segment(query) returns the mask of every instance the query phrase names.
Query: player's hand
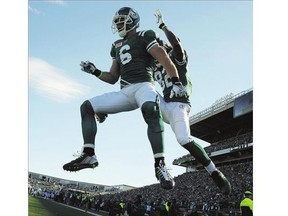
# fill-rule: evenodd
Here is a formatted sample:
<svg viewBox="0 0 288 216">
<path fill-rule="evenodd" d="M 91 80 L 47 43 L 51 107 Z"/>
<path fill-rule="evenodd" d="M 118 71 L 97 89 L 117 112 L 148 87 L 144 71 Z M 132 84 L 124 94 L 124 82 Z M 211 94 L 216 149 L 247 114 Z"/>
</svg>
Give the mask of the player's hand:
<svg viewBox="0 0 288 216">
<path fill-rule="evenodd" d="M 81 66 L 81 70 L 87 73 L 94 75 L 98 77 L 101 73 L 102 72 L 98 69 L 97 69 L 95 65 L 89 61 L 84 61 L 86 62 L 81 61 L 80 66 Z"/>
<path fill-rule="evenodd" d="M 175 82 L 172 87 L 171 93 L 170 94 L 170 98 L 177 97 L 187 97 L 187 95 L 188 95 L 186 90 L 182 84 L 181 82 Z"/>
<path fill-rule="evenodd" d="M 89 61 L 81 61 L 80 66 L 81 66 L 81 70 L 87 73 L 93 74 L 97 68 L 96 67 L 94 64 Z"/>
<path fill-rule="evenodd" d="M 108 114 L 100 113 L 96 113 L 95 116 L 96 116 L 96 120 L 100 123 L 103 123 L 105 121 L 108 116 Z"/>
<path fill-rule="evenodd" d="M 160 10 L 158 10 L 160 9 L 156 10 L 154 14 L 157 20 L 156 21 L 158 25 L 159 28 L 161 29 L 165 26 L 162 15 Z"/>
</svg>

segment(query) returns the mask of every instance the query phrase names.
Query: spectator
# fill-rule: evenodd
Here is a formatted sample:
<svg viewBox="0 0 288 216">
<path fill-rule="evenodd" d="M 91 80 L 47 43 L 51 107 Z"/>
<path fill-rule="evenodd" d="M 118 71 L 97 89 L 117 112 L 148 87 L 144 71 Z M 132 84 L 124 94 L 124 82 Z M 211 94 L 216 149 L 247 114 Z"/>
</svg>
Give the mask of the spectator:
<svg viewBox="0 0 288 216">
<path fill-rule="evenodd" d="M 240 206 L 241 216 L 253 216 L 253 196 L 252 192 L 248 191 L 245 191 L 244 195 L 244 199 L 241 201 Z"/>
</svg>

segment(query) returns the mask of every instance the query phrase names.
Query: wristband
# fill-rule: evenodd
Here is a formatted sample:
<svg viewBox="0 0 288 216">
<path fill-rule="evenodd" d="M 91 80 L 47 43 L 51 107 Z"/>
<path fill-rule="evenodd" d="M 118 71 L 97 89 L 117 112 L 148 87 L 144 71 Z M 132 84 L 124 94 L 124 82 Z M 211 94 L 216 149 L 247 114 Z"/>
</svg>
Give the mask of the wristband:
<svg viewBox="0 0 288 216">
<path fill-rule="evenodd" d="M 100 73 L 98 76 L 95 76 L 100 79 L 102 77 L 103 73 L 101 70 Z"/>
<path fill-rule="evenodd" d="M 168 27 L 163 23 L 162 22 L 159 26 L 160 29 L 162 29 L 166 27 Z"/>
<path fill-rule="evenodd" d="M 180 82 L 179 77 L 172 77 L 171 80 L 174 85 L 176 82 Z"/>
<path fill-rule="evenodd" d="M 100 70 L 96 68 L 92 74 L 99 78 L 101 75 L 102 77 L 102 71 L 100 71 Z"/>
</svg>

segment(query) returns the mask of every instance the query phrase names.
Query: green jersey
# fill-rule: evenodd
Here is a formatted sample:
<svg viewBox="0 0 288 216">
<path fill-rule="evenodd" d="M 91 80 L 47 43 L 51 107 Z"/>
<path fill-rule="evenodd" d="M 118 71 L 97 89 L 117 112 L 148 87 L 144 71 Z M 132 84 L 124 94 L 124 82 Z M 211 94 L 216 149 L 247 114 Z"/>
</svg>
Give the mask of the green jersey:
<svg viewBox="0 0 288 216">
<path fill-rule="evenodd" d="M 154 64 L 154 59 L 148 52 L 150 48 L 157 44 L 156 37 L 156 33 L 152 30 L 148 30 L 146 31 L 141 31 L 136 33 L 127 39 L 120 39 L 113 43 L 110 54 L 111 54 L 111 57 L 117 61 L 120 67 L 121 84 L 121 88 L 128 84 L 144 82 L 154 82 L 153 76 L 153 72 L 152 68 Z"/>
<path fill-rule="evenodd" d="M 179 77 L 180 80 L 182 84 L 186 89 L 188 95 L 187 99 L 186 97 L 176 97 L 170 98 L 170 93 L 172 89 L 172 84 L 173 86 L 171 79 L 166 72 L 166 71 L 163 67 L 163 66 L 158 63 L 157 63 L 153 73 L 154 73 L 154 78 L 160 85 L 162 89 L 164 100 L 167 102 L 181 102 L 190 104 L 190 102 L 191 102 L 189 98 L 191 94 L 192 90 L 192 84 L 190 79 L 188 75 L 188 68 L 187 70 L 188 58 L 186 52 L 184 52 L 184 58 L 183 56 L 184 61 L 180 62 L 176 59 L 173 53 L 173 49 L 169 52 L 169 56 L 172 61 L 175 65 L 178 71 Z"/>
</svg>

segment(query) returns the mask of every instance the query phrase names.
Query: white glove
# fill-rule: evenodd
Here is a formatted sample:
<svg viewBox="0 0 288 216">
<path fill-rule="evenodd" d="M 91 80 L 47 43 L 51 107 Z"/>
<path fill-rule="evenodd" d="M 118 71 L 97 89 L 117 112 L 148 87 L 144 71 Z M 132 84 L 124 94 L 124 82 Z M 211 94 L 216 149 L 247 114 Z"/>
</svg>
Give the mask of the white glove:
<svg viewBox="0 0 288 216">
<path fill-rule="evenodd" d="M 170 95 L 170 98 L 177 97 L 187 97 L 187 95 L 188 95 L 186 90 L 183 86 L 181 82 L 175 82 L 172 87 Z"/>
<path fill-rule="evenodd" d="M 81 70 L 85 72 L 96 76 L 97 77 L 99 77 L 101 73 L 102 72 L 98 69 L 97 69 L 95 65 L 89 61 L 84 61 L 86 62 L 81 61 L 80 66 L 81 66 Z"/>
<path fill-rule="evenodd" d="M 159 28 L 161 29 L 165 27 L 165 26 L 162 16 L 161 12 L 158 8 L 158 10 L 156 10 L 154 14 L 157 19 L 157 21 L 156 21 L 158 25 Z"/>
</svg>

